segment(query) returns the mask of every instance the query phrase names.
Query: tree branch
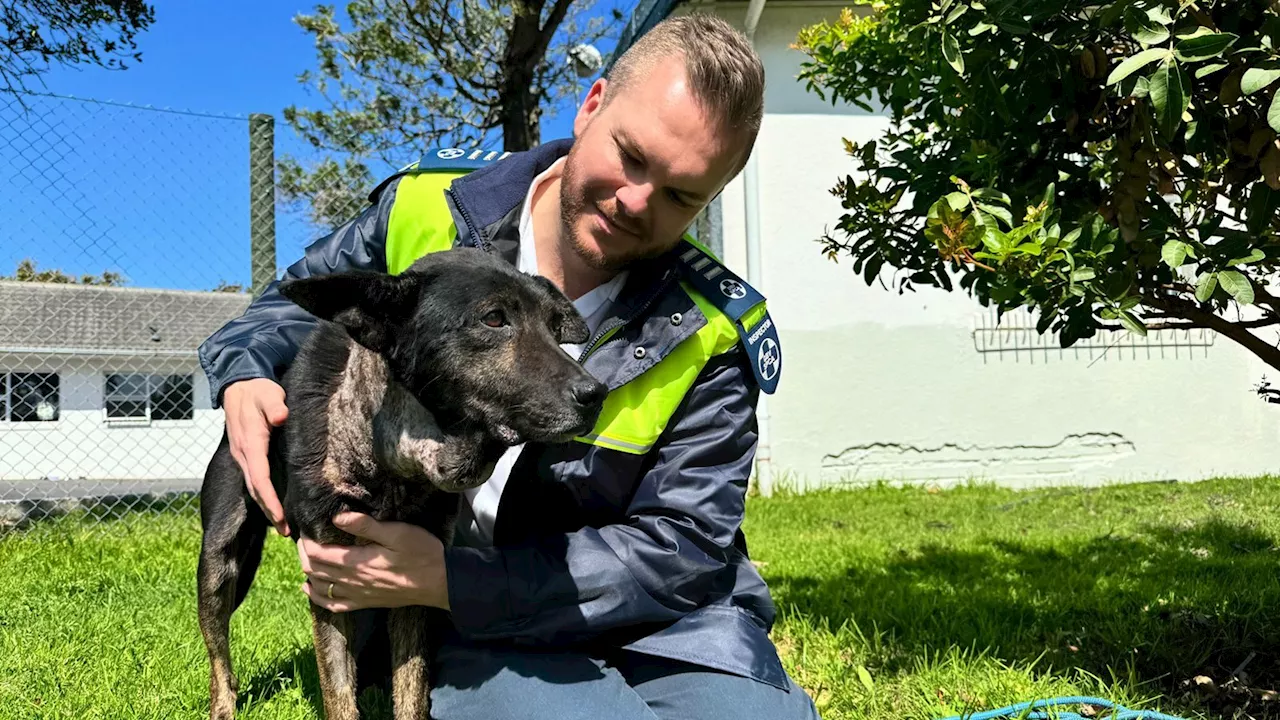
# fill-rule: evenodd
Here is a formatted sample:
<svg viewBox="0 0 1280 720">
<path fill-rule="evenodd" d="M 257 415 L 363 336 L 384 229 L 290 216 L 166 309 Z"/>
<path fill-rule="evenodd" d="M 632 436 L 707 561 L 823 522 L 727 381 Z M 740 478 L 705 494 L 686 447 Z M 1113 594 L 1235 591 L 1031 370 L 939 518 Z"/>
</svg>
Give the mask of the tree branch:
<svg viewBox="0 0 1280 720">
<path fill-rule="evenodd" d="M 1270 309 L 1272 313 L 1280 313 L 1280 299 L 1266 290 L 1261 283 L 1259 283 L 1255 277 L 1248 277 L 1250 283 L 1253 288 L 1256 301 Z"/>
<path fill-rule="evenodd" d="M 1271 366 L 1280 370 L 1280 349 L 1249 332 L 1248 323 L 1233 323 L 1213 313 L 1205 311 L 1188 302 L 1169 297 L 1143 296 L 1143 303 L 1163 311 L 1171 316 L 1180 317 L 1213 330 L 1233 340 Z"/>
<path fill-rule="evenodd" d="M 1148 330 L 1212 329 L 1210 325 L 1198 322 L 1191 321 L 1187 322 L 1171 322 L 1143 323 Z M 1240 322 L 1225 321 L 1236 327 L 1247 329 L 1256 329 L 1280 324 L 1280 318 L 1269 318 L 1259 320 Z M 1099 329 L 1116 331 L 1125 329 L 1123 325 L 1097 324 Z M 1155 317 L 1178 317 L 1174 315 L 1162 314 Z"/>
<path fill-rule="evenodd" d="M 532 61 L 535 65 L 539 59 L 543 58 L 557 29 L 563 21 L 574 0 L 556 0 L 547 20 L 539 30 L 539 35 L 530 55 Z"/>
</svg>

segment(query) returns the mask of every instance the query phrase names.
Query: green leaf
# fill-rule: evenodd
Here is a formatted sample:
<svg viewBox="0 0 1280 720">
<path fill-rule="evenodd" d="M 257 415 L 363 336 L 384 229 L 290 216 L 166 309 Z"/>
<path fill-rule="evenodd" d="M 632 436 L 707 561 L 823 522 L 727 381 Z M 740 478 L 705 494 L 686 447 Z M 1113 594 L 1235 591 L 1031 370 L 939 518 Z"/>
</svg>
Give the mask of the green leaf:
<svg viewBox="0 0 1280 720">
<path fill-rule="evenodd" d="M 945 30 L 942 33 L 942 51 L 945 59 L 955 70 L 959 74 L 963 75 L 964 71 L 964 63 L 959 44 L 955 37 L 950 33 Z"/>
<path fill-rule="evenodd" d="M 993 225 L 987 225 L 982 236 L 983 245 L 998 256 L 1003 255 L 1008 253 L 1010 245 L 1007 235 Z"/>
<path fill-rule="evenodd" d="M 1195 120 L 1187 123 L 1187 128 L 1184 134 L 1184 141 L 1191 143 L 1197 136 L 1198 131 L 1200 127 L 1199 121 Z"/>
<path fill-rule="evenodd" d="M 1040 227 L 1040 222 L 1025 224 L 1012 230 L 1008 235 L 1011 244 L 1016 245 L 1022 242 L 1023 239 L 1036 232 Z M 1034 243 L 1038 248 L 1040 243 Z M 1034 254 L 1039 254 L 1039 250 Z"/>
<path fill-rule="evenodd" d="M 1230 270 L 1225 270 L 1217 273 L 1220 283 L 1225 291 L 1234 297 L 1239 304 L 1248 305 L 1254 303 L 1254 292 L 1247 278 L 1238 271 Z"/>
<path fill-rule="evenodd" d="M 1062 239 L 1061 244 L 1064 247 L 1069 247 L 1073 246 L 1082 234 L 1082 228 L 1076 228 L 1071 231 Z"/>
<path fill-rule="evenodd" d="M 1004 221 L 1007 226 L 1013 227 L 1014 223 L 1012 213 L 1007 209 L 985 203 L 978 203 L 978 208 Z"/>
<path fill-rule="evenodd" d="M 968 5 L 961 4 L 951 9 L 951 10 L 947 15 L 944 21 L 945 24 L 950 25 L 968 10 Z"/>
<path fill-rule="evenodd" d="M 974 27 L 969 30 L 969 35 L 975 37 L 994 29 L 995 25 L 980 21 Z"/>
<path fill-rule="evenodd" d="M 1119 311 L 1114 308 L 1108 307 L 1103 307 L 1099 314 L 1102 319 L 1109 320 L 1114 320 L 1119 318 Z"/>
<path fill-rule="evenodd" d="M 1126 59 L 1114 68 L 1107 78 L 1106 84 L 1111 85 L 1119 82 L 1136 71 L 1156 61 L 1170 56 L 1169 50 L 1162 48 L 1152 48 L 1142 51 Z"/>
<path fill-rule="evenodd" d="M 1135 40 L 1144 45 L 1154 45 L 1165 42 L 1170 36 L 1169 30 L 1161 23 L 1151 18 L 1149 13 L 1144 13 L 1131 6 L 1125 13 L 1125 27 Z"/>
<path fill-rule="evenodd" d="M 1128 310 L 1119 312 L 1119 318 L 1123 326 L 1132 332 L 1143 336 L 1147 335 L 1147 328 L 1133 315 Z"/>
<path fill-rule="evenodd" d="M 1099 18 L 1099 27 L 1108 28 L 1114 24 L 1120 19 L 1121 15 L 1128 7 L 1128 3 L 1124 1 L 1118 1 L 1110 4 L 1101 14 Z"/>
<path fill-rule="evenodd" d="M 1016 35 L 1023 35 L 1028 33 L 1032 30 L 1029 24 L 1023 17 L 1010 17 L 997 20 L 999 27 L 1007 32 Z"/>
<path fill-rule="evenodd" d="M 1280 205 L 1280 191 L 1274 191 L 1264 182 L 1255 182 L 1250 192 L 1250 196 L 1246 205 L 1246 228 L 1250 233 L 1259 234 L 1274 221 L 1276 212 Z"/>
<path fill-rule="evenodd" d="M 1268 111 L 1267 118 L 1269 126 L 1278 133 L 1280 133 L 1280 92 L 1274 93 Z"/>
<path fill-rule="evenodd" d="M 1096 272 L 1091 268 L 1086 267 L 1084 268 L 1080 268 L 1071 273 L 1070 277 L 1072 282 L 1081 282 L 1093 279 L 1096 277 Z"/>
<path fill-rule="evenodd" d="M 1150 95 L 1160 129 L 1166 135 L 1172 135 L 1182 120 L 1182 116 L 1189 104 L 1188 92 L 1190 81 L 1185 71 L 1170 57 L 1165 63 L 1154 72 L 1150 79 Z"/>
<path fill-rule="evenodd" d="M 983 80 L 990 92 L 996 112 L 1004 122 L 1012 122 L 1012 116 L 1009 110 L 1003 91 L 996 81 L 992 65 L 995 63 L 987 63 L 983 75 Z"/>
<path fill-rule="evenodd" d="M 960 210 L 966 207 L 969 202 L 969 198 L 964 192 L 956 191 L 944 196 L 951 209 Z"/>
<path fill-rule="evenodd" d="M 867 669 L 863 665 L 859 664 L 857 667 L 857 675 L 862 685 L 869 691 L 874 691 L 874 683 L 872 677 Z"/>
<path fill-rule="evenodd" d="M 1169 240 L 1163 245 L 1161 257 L 1163 261 L 1171 268 L 1175 269 L 1181 266 L 1185 262 L 1189 248 L 1188 244 L 1179 240 Z"/>
<path fill-rule="evenodd" d="M 1199 79 L 1223 69 L 1229 67 L 1229 63 L 1211 63 L 1202 66 L 1194 72 L 1195 77 Z"/>
<path fill-rule="evenodd" d="M 1007 206 L 1012 203 L 1010 197 L 1002 192 L 988 188 L 982 188 L 972 192 L 972 194 L 975 198 L 994 202 L 999 202 Z"/>
<path fill-rule="evenodd" d="M 1280 77 L 1280 69 L 1256 67 L 1247 69 L 1242 76 L 1240 85 L 1241 91 L 1244 95 L 1251 95 L 1267 87 Z"/>
<path fill-rule="evenodd" d="M 1162 5 L 1156 4 L 1149 8 L 1145 12 L 1146 16 L 1152 21 L 1164 26 L 1169 25 L 1173 23 L 1173 19 L 1166 8 Z"/>
<path fill-rule="evenodd" d="M 1186 62 L 1195 62 L 1217 57 L 1237 41 L 1239 37 L 1232 33 L 1211 33 L 1191 36 L 1176 43 L 1175 48 L 1175 54 L 1179 60 Z"/>
<path fill-rule="evenodd" d="M 1265 259 L 1266 255 L 1263 250 L 1256 248 L 1248 255 L 1243 257 L 1233 259 L 1227 264 L 1232 266 L 1239 265 L 1248 265 Z"/>
<path fill-rule="evenodd" d="M 1212 30 L 1205 26 L 1197 25 L 1193 31 L 1189 32 L 1179 32 L 1174 35 L 1180 40 L 1195 38 L 1205 35 L 1212 34 Z"/>
<path fill-rule="evenodd" d="M 1197 283 L 1195 294 L 1196 299 L 1201 302 L 1207 302 L 1212 296 L 1217 287 L 1218 281 L 1216 273 L 1209 273 L 1202 276 Z"/>
</svg>

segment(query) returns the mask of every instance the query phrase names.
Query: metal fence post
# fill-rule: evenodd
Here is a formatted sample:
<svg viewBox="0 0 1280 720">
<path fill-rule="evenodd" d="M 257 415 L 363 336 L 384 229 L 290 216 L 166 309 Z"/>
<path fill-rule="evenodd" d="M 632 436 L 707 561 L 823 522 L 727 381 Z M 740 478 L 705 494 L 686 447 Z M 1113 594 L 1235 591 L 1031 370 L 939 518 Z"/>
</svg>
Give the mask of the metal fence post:
<svg viewBox="0 0 1280 720">
<path fill-rule="evenodd" d="M 722 213 L 720 196 L 716 196 L 695 219 L 694 233 L 698 240 L 719 257 L 723 259 Z"/>
<path fill-rule="evenodd" d="M 250 220 L 250 241 L 252 294 L 256 297 L 275 279 L 276 269 L 275 226 L 274 121 L 273 115 L 256 113 L 250 115 L 249 130 Z"/>
</svg>

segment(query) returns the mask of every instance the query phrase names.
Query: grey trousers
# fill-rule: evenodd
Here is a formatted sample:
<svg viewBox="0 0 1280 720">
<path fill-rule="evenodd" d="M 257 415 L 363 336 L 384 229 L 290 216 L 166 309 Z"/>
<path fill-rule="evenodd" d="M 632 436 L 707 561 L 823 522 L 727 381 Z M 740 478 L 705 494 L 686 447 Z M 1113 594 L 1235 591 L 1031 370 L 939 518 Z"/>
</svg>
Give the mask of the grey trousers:
<svg viewBox="0 0 1280 720">
<path fill-rule="evenodd" d="M 629 652 L 612 653 L 607 658 L 574 653 L 557 653 L 483 648 L 448 644 L 439 650 L 433 683 L 431 716 L 435 720 L 792 720 L 818 720 L 817 710 L 805 691 L 791 681 L 789 691 L 746 678 L 675 661 Z"/>
</svg>

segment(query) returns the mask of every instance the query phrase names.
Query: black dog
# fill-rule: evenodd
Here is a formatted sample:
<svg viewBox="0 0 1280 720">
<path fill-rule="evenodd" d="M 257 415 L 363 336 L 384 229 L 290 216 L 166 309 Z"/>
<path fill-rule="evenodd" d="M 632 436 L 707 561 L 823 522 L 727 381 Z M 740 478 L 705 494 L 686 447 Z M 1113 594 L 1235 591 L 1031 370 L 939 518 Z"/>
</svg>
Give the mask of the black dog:
<svg viewBox="0 0 1280 720">
<path fill-rule="evenodd" d="M 460 248 L 427 255 L 400 276 L 353 272 L 283 282 L 279 292 L 321 320 L 282 379 L 291 416 L 272 434 L 269 453 L 272 479 L 295 539 L 299 532 L 322 543 L 355 544 L 360 540 L 335 528 L 330 519 L 349 508 L 380 519 L 415 523 L 450 544 L 461 491 L 484 483 L 506 447 L 523 442 L 559 442 L 591 430 L 608 391 L 558 346 L 587 341 L 587 326 L 567 298 L 547 279 L 527 275 L 480 250 Z M 269 522 L 250 496 L 225 434 L 207 469 L 201 495 L 203 536 L 198 568 L 199 621 L 211 661 L 211 717 L 220 720 L 234 716 L 237 686 L 228 651 L 229 620 L 253 582 Z M 395 718 L 427 718 L 432 633 L 448 618 L 431 608 L 411 607 L 386 610 Z M 313 632 L 326 716 L 331 720 L 357 718 L 357 675 L 351 640 L 360 612 L 332 613 L 312 604 Z"/>
</svg>

